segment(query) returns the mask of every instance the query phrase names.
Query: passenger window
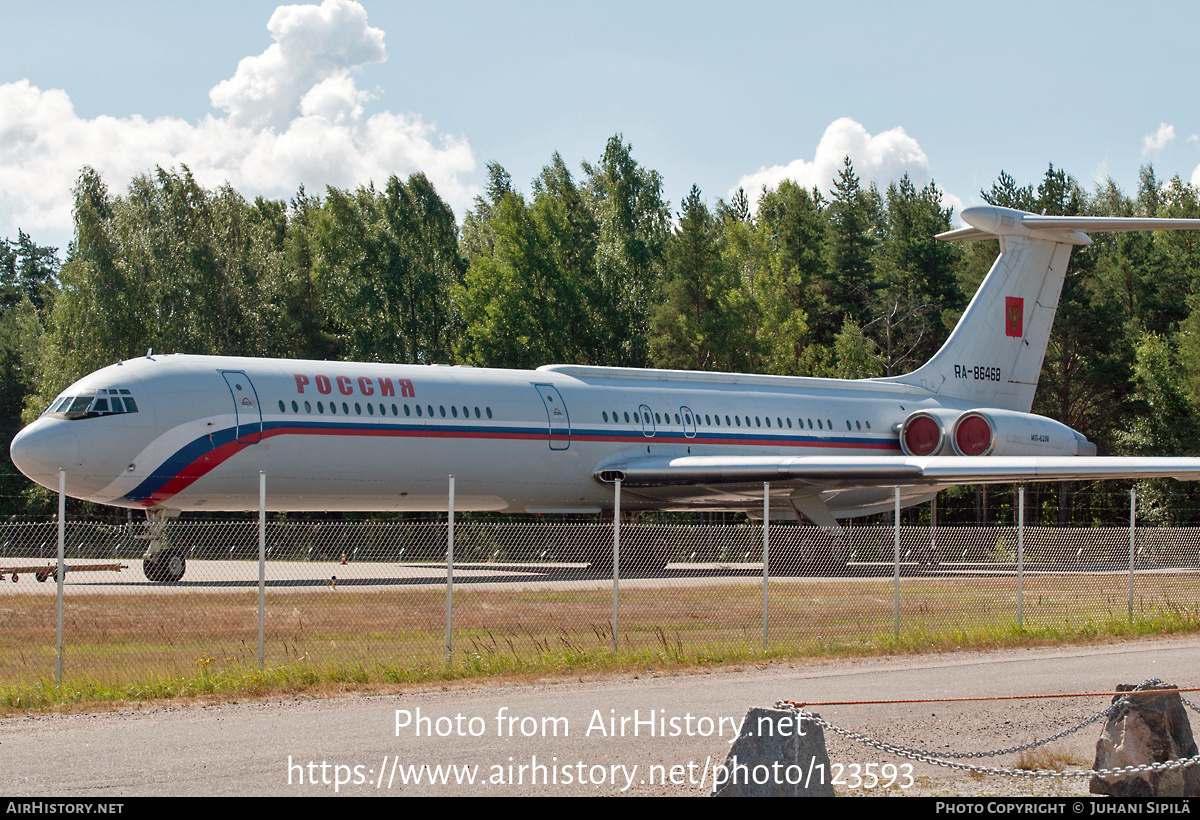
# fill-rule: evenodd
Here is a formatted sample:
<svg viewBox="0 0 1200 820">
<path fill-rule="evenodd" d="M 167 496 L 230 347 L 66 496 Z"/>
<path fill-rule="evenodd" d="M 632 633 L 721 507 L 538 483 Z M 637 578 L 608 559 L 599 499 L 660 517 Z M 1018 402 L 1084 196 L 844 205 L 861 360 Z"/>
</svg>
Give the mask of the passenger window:
<svg viewBox="0 0 1200 820">
<path fill-rule="evenodd" d="M 480 408 L 477 405 L 474 409 L 475 418 L 479 419 L 481 416 Z"/>
<path fill-rule="evenodd" d="M 362 410 L 360 405 L 357 401 L 354 406 L 355 408 L 356 415 L 361 415 Z"/>
<path fill-rule="evenodd" d="M 492 411 L 490 407 L 486 407 L 485 410 L 488 419 L 492 419 Z"/>
<path fill-rule="evenodd" d="M 306 414 L 307 413 L 311 413 L 312 408 L 310 402 L 305 400 L 304 405 Z"/>
<path fill-rule="evenodd" d="M 291 403 L 292 410 L 294 413 L 299 411 L 298 410 L 298 406 L 297 402 L 293 400 Z"/>
<path fill-rule="evenodd" d="M 457 407 L 453 406 L 451 408 L 452 416 L 457 419 L 458 415 Z"/>
<path fill-rule="evenodd" d="M 280 412 L 286 412 L 284 402 L 281 400 L 279 400 L 278 404 Z"/>
<path fill-rule="evenodd" d="M 317 403 L 318 414 L 323 414 L 324 412 L 324 407 L 323 402 L 319 401 Z"/>
</svg>

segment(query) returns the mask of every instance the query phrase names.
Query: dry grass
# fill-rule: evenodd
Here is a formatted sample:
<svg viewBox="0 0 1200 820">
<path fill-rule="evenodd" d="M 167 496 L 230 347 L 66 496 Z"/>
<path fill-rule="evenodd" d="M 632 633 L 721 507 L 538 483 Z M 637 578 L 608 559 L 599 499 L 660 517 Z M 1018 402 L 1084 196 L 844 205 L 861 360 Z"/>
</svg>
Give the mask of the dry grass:
<svg viewBox="0 0 1200 820">
<path fill-rule="evenodd" d="M 445 591 L 425 588 L 274 590 L 267 597 L 265 632 L 266 673 L 258 669 L 257 592 L 206 592 L 166 595 L 88 595 L 73 590 L 64 607 L 64 681 L 90 697 L 173 696 L 189 692 L 301 691 L 323 686 L 384 686 L 479 676 L 591 675 L 623 670 L 670 669 L 804 656 L 995 647 L 1106 640 L 1133 635 L 1177 633 L 1200 630 L 1200 611 L 1192 601 L 1200 599 L 1200 579 L 1191 574 L 1140 576 L 1134 620 L 1127 619 L 1127 582 L 1119 576 L 1044 576 L 1025 579 L 1024 629 L 1015 627 L 1015 579 L 909 579 L 902 582 L 901 635 L 895 637 L 891 581 L 838 582 L 791 580 L 772 583 L 770 590 L 770 643 L 762 650 L 762 588 L 749 584 L 621 589 L 619 650 L 612 652 L 611 590 L 517 590 L 491 587 L 455 589 L 452 661 L 445 661 Z M 20 692 L 47 686 L 54 676 L 55 601 L 51 596 L 0 594 L 0 703 L 19 709 Z"/>
<path fill-rule="evenodd" d="M 1079 769 L 1090 765 L 1091 761 L 1085 760 L 1078 754 L 1069 750 L 1053 750 L 1043 747 L 1021 752 L 1014 768 L 1031 771 L 1054 771 L 1058 772 L 1074 769 Z"/>
</svg>

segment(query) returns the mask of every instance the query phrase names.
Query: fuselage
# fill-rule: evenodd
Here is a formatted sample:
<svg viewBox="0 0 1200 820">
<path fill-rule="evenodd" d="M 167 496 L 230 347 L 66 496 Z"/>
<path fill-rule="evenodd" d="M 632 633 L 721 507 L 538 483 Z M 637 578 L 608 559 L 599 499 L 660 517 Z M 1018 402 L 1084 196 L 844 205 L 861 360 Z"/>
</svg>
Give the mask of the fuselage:
<svg viewBox="0 0 1200 820">
<path fill-rule="evenodd" d="M 595 512 L 613 508 L 613 489 L 594 477 L 596 466 L 620 456 L 803 454 L 898 455 L 898 426 L 917 409 L 957 406 L 914 386 L 868 380 L 858 381 L 554 365 L 535 371 L 156 354 L 104 368 L 71 385 L 12 444 L 13 459 L 28 477 L 57 490 L 59 468 L 65 469 L 68 495 L 108 505 L 186 510 L 253 510 L 259 507 L 259 473 L 267 474 L 269 510 L 445 510 L 449 474 L 456 477 L 455 509 L 513 512 Z M 674 505 L 628 492 L 622 507 L 753 508 L 753 495 L 724 488 Z M 824 493 L 835 515 L 859 514 L 890 503 L 891 489 Z M 926 486 L 910 497 L 929 497 Z M 113 399 L 100 411 L 100 397 Z"/>
</svg>

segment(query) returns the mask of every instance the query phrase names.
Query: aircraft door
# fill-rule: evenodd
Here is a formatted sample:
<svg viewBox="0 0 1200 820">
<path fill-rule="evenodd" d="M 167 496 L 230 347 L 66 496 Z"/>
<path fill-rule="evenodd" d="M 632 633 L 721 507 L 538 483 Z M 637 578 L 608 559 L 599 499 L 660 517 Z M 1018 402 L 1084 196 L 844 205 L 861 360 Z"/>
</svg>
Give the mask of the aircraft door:
<svg viewBox="0 0 1200 820">
<path fill-rule="evenodd" d="M 681 406 L 679 410 L 683 425 L 684 434 L 686 438 L 694 438 L 697 433 L 697 425 L 695 416 L 687 406 Z"/>
<path fill-rule="evenodd" d="M 656 430 L 655 424 L 653 420 L 653 416 L 649 407 L 643 404 L 639 406 L 639 414 L 641 418 L 642 427 L 644 436 L 649 437 L 654 437 Z"/>
<path fill-rule="evenodd" d="M 233 398 L 237 428 L 235 438 L 250 443 L 257 443 L 261 440 L 262 426 L 262 416 L 257 394 L 245 371 L 221 371 Z"/>
<path fill-rule="evenodd" d="M 568 411 L 559 391 L 553 386 L 548 384 L 535 384 L 547 414 L 549 427 L 549 447 L 553 450 L 565 450 L 569 448 L 570 442 L 570 425 Z"/>
</svg>

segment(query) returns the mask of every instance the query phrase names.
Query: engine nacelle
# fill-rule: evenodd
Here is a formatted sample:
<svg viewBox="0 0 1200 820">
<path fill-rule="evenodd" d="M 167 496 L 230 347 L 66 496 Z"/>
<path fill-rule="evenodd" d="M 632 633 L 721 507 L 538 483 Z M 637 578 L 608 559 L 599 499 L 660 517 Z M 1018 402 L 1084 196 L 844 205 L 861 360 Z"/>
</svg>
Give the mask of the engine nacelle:
<svg viewBox="0 0 1200 820">
<path fill-rule="evenodd" d="M 1095 455 L 1096 447 L 1081 434 L 1061 423 L 1045 417 L 1008 410 L 989 408 L 965 411 L 938 408 L 913 412 L 902 424 L 899 434 L 901 449 L 908 456 L 957 455 L 964 456 L 1034 456 Z"/>
<path fill-rule="evenodd" d="M 953 453 L 963 456 L 1094 456 L 1097 448 L 1081 434 L 1057 421 L 1041 416 L 1000 409 L 979 409 L 963 413 L 954 423 L 949 438 Z"/>
<path fill-rule="evenodd" d="M 901 449 L 908 456 L 921 456 L 946 455 L 951 454 L 950 432 L 955 422 L 963 411 L 946 409 L 932 409 L 914 412 L 906 418 L 899 432 Z"/>
</svg>

